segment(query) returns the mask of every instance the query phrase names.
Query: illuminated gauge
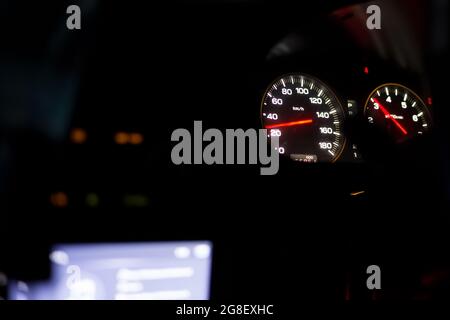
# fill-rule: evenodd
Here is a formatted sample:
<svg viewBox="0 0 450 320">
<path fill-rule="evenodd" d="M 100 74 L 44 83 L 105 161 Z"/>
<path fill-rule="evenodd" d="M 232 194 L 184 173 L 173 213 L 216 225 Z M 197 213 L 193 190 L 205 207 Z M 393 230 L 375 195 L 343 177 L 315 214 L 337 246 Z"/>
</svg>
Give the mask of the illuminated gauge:
<svg viewBox="0 0 450 320">
<path fill-rule="evenodd" d="M 389 83 L 380 86 L 373 91 L 367 100 L 364 111 L 367 121 L 371 124 L 377 126 L 393 137 L 394 141 L 398 142 L 402 142 L 416 136 L 425 134 L 431 128 L 431 117 L 426 106 L 419 96 L 410 89 L 399 84 Z"/>
<path fill-rule="evenodd" d="M 279 153 L 284 154 L 297 161 L 306 162 L 334 162 L 340 157 L 345 145 L 345 136 L 343 130 L 345 112 L 337 97 L 331 89 L 319 80 L 310 76 L 302 74 L 292 74 L 280 78 L 273 82 L 267 90 L 263 98 L 261 112 L 263 127 L 267 129 L 270 136 L 279 136 Z"/>
</svg>

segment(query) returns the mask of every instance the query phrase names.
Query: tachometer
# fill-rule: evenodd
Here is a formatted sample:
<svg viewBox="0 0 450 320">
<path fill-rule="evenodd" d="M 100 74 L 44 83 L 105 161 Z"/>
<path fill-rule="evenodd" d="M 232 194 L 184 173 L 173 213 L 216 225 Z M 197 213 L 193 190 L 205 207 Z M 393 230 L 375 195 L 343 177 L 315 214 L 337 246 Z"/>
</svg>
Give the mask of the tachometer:
<svg viewBox="0 0 450 320">
<path fill-rule="evenodd" d="M 345 112 L 337 97 L 331 89 L 316 78 L 303 74 L 290 74 L 282 77 L 273 82 L 267 90 L 263 98 L 261 112 L 262 120 L 264 128 L 268 129 L 270 136 L 279 136 L 279 153 L 288 155 L 293 160 L 304 162 L 334 162 L 340 157 L 345 145 L 345 136 L 343 130 Z"/>
<path fill-rule="evenodd" d="M 410 89 L 399 84 L 389 83 L 380 86 L 371 93 L 366 103 L 364 111 L 367 120 L 369 124 L 376 125 L 393 137 L 394 141 L 398 142 L 402 142 L 416 136 L 425 134 L 430 129 L 431 123 L 431 117 L 426 106 L 419 96 Z"/>
</svg>

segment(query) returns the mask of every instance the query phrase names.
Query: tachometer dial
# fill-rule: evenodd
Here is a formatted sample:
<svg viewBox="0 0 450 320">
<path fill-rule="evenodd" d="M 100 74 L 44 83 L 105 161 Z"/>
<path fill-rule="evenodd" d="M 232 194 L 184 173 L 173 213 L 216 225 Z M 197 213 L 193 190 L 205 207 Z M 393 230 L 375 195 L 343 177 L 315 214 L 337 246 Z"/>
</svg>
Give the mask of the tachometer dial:
<svg viewBox="0 0 450 320">
<path fill-rule="evenodd" d="M 389 83 L 380 86 L 373 91 L 366 102 L 364 113 L 367 120 L 370 124 L 377 126 L 393 137 L 394 141 L 398 142 L 402 142 L 416 136 L 425 134 L 430 129 L 431 123 L 431 117 L 426 106 L 419 96 L 410 89 L 399 84 Z"/>
<path fill-rule="evenodd" d="M 279 136 L 279 153 L 288 155 L 293 160 L 305 162 L 335 162 L 341 154 L 345 145 L 345 136 L 343 130 L 345 112 L 337 97 L 331 89 L 319 80 L 310 76 L 302 74 L 292 74 L 280 78 L 273 82 L 267 90 L 263 98 L 261 112 L 263 127 L 268 129 L 270 136 Z"/>
</svg>

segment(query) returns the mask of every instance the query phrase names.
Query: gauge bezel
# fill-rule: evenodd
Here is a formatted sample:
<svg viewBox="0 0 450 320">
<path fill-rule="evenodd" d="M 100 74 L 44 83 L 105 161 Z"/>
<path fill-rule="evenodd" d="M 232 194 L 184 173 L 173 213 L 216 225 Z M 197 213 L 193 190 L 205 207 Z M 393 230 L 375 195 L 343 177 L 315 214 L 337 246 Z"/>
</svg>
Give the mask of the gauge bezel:
<svg viewBox="0 0 450 320">
<path fill-rule="evenodd" d="M 331 161 L 318 161 L 318 163 L 334 163 L 338 161 L 341 157 L 347 145 L 347 136 L 345 132 L 345 128 L 348 117 L 348 112 L 343 106 L 342 100 L 332 87 L 327 82 L 323 81 L 316 77 L 306 73 L 300 72 L 291 72 L 279 76 L 269 83 L 266 88 L 262 97 L 259 110 L 259 114 L 261 126 L 264 130 L 264 120 L 262 115 L 263 113 L 264 102 L 268 93 L 274 84 L 282 79 L 292 76 L 296 77 L 301 76 L 308 78 L 320 84 L 326 88 L 335 100 L 337 105 L 336 108 L 339 108 L 343 115 L 343 120 L 341 124 L 342 131 L 344 136 L 342 144 L 338 151 L 335 155 Z"/>
<path fill-rule="evenodd" d="M 429 126 L 426 131 L 426 133 L 430 132 L 434 126 L 432 114 L 430 110 L 429 111 L 429 107 L 419 95 L 412 89 L 411 88 L 396 82 L 388 82 L 378 86 L 373 90 L 371 91 L 366 100 L 363 111 L 364 119 L 366 119 L 370 99 L 377 91 L 378 90 L 387 86 L 397 86 L 404 89 L 408 90 L 425 108 L 424 112 L 426 113 L 427 120 L 427 124 L 429 124 Z M 416 135 L 406 139 L 409 140 L 413 139 L 417 137 L 417 135 Z"/>
</svg>

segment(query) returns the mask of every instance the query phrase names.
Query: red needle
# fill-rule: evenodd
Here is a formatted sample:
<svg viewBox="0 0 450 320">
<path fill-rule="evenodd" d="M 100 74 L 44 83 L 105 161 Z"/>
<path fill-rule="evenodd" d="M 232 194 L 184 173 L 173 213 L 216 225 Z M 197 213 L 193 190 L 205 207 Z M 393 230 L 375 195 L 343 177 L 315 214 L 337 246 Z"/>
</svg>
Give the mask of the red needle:
<svg viewBox="0 0 450 320">
<path fill-rule="evenodd" d="M 396 119 L 392 117 L 389 111 L 375 98 L 373 98 L 374 102 L 377 103 L 380 109 L 388 119 L 391 119 L 394 123 L 401 131 L 404 135 L 407 135 L 407 131 L 404 128 Z"/>
<path fill-rule="evenodd" d="M 303 120 L 290 122 L 282 123 L 271 125 L 266 126 L 266 129 L 270 129 L 284 127 L 296 126 L 297 125 L 309 124 L 313 122 L 312 119 L 306 119 L 308 120 Z"/>
</svg>

